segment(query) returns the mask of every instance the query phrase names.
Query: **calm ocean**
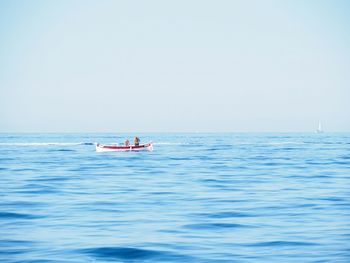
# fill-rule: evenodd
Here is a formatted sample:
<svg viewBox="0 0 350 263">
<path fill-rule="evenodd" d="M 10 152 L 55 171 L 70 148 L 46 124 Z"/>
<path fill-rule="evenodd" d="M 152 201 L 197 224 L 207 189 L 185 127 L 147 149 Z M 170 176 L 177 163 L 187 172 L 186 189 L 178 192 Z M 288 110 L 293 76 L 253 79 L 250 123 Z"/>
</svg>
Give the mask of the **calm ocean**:
<svg viewBox="0 0 350 263">
<path fill-rule="evenodd" d="M 155 141 L 153 152 L 120 152 L 96 153 L 94 142 L 109 143 L 122 142 L 128 136 L 131 141 L 136 134 L 6 134 L 2 133 L 0 140 L 0 262 L 206 262 L 350 262 L 350 134 L 342 133 L 307 134 L 271 133 L 214 133 L 210 134 L 160 133 L 137 134 L 143 142 Z"/>
</svg>

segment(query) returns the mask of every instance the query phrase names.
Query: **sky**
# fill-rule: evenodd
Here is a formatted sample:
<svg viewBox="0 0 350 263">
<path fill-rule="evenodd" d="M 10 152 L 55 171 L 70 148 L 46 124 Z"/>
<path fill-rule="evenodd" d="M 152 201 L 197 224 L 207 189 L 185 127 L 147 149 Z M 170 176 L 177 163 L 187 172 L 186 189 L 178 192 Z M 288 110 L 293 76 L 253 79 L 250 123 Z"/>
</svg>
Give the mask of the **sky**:
<svg viewBox="0 0 350 263">
<path fill-rule="evenodd" d="M 198 0 L 154 1 L 82 0 L 38 1 L 0 0 L 0 132 L 279 132 L 314 132 L 320 120 L 325 131 L 348 132 L 350 128 L 350 0 L 278 0 L 206 1 Z"/>
</svg>

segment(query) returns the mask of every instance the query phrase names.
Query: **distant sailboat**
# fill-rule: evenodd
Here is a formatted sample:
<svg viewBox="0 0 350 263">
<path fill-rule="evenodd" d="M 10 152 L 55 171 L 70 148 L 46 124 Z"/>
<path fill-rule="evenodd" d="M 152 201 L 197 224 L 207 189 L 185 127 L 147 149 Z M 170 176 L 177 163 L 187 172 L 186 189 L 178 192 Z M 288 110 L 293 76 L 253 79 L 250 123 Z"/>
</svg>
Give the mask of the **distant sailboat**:
<svg viewBox="0 0 350 263">
<path fill-rule="evenodd" d="M 321 122 L 319 122 L 318 129 L 317 127 L 316 133 L 323 133 L 324 132 L 322 128 Z"/>
</svg>

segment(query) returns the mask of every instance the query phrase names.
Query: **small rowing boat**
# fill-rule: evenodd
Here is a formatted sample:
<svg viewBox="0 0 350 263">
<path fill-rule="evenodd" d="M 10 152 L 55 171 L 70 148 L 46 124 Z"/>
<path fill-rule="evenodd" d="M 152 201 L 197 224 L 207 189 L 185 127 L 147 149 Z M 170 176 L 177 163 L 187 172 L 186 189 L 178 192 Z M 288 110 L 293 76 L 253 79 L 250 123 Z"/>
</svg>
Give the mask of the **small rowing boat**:
<svg viewBox="0 0 350 263">
<path fill-rule="evenodd" d="M 122 146 L 116 145 L 106 145 L 98 143 L 96 145 L 96 151 L 99 152 L 121 151 L 137 151 L 146 150 L 150 151 L 153 150 L 153 144 L 151 141 L 150 143 L 137 145 Z"/>
</svg>

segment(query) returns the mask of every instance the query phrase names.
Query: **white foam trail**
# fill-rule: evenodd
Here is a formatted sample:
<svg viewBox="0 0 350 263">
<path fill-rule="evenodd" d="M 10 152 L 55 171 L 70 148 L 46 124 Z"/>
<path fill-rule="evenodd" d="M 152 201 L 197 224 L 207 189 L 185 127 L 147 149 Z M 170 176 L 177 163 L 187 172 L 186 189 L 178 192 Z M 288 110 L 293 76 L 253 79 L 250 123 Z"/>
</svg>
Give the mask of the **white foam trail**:
<svg viewBox="0 0 350 263">
<path fill-rule="evenodd" d="M 83 145 L 87 145 L 91 143 L 85 143 L 77 142 L 79 143 L 61 142 L 17 142 L 0 142 L 0 146 L 72 146 Z"/>
</svg>

